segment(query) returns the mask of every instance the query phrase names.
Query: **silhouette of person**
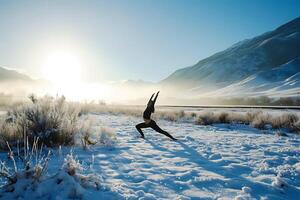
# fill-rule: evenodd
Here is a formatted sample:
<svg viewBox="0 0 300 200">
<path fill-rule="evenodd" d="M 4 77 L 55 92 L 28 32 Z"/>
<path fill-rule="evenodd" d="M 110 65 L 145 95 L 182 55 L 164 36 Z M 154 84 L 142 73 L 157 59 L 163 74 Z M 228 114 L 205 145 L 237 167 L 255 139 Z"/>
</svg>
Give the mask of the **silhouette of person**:
<svg viewBox="0 0 300 200">
<path fill-rule="evenodd" d="M 154 106 L 158 96 L 159 92 L 159 90 L 153 100 L 152 99 L 155 93 L 154 92 L 148 102 L 147 106 L 144 112 L 143 111 L 143 116 L 144 122 L 136 125 L 136 128 L 141 135 L 141 138 L 144 138 L 144 135 L 141 129 L 144 128 L 151 128 L 156 131 L 160 133 L 165 135 L 173 140 L 178 140 L 171 135 L 167 132 L 163 130 L 157 125 L 155 121 L 151 119 L 151 114 L 155 112 L 155 110 Z"/>
</svg>

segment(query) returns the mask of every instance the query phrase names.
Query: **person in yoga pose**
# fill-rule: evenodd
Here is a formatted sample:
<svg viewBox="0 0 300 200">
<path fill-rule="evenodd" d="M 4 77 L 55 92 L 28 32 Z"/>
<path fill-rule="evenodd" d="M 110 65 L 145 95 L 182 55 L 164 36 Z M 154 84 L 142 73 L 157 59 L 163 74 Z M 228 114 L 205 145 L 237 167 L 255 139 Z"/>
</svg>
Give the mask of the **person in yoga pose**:
<svg viewBox="0 0 300 200">
<path fill-rule="evenodd" d="M 151 114 L 155 112 L 155 110 L 154 106 L 158 96 L 159 92 L 159 90 L 153 100 L 152 99 L 155 93 L 154 92 L 148 102 L 147 106 L 144 112 L 143 111 L 143 116 L 144 122 L 136 125 L 136 128 L 141 135 L 141 138 L 144 138 L 144 135 L 141 129 L 144 128 L 151 128 L 156 131 L 160 133 L 165 135 L 173 140 L 178 140 L 171 135 L 167 132 L 163 130 L 157 125 L 155 121 L 151 119 Z"/>
</svg>

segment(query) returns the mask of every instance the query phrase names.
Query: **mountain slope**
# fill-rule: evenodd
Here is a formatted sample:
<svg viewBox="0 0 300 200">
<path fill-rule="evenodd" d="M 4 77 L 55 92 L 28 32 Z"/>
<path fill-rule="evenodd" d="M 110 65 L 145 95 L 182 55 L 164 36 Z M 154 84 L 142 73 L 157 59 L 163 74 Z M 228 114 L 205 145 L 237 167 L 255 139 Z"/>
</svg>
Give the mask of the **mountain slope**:
<svg viewBox="0 0 300 200">
<path fill-rule="evenodd" d="M 265 84 L 270 84 L 267 88 L 272 87 L 272 83 L 283 81 L 289 77 L 294 75 L 300 71 L 299 59 L 300 57 L 300 17 L 299 17 L 274 30 L 261 35 L 252 39 L 244 40 L 221 52 L 215 54 L 199 62 L 193 66 L 177 70 L 167 78 L 160 82 L 162 85 L 169 86 L 178 86 L 186 91 L 198 94 L 205 92 L 210 92 L 213 90 L 219 90 L 228 87 L 233 84 L 242 85 L 238 83 L 249 79 L 254 80 L 252 76 L 257 76 L 257 78 L 263 75 L 263 80 Z M 280 70 L 274 70 L 281 66 L 284 66 L 284 75 L 279 75 L 283 72 Z M 291 65 L 284 65 L 290 62 L 294 63 Z M 244 84 L 245 88 L 250 86 L 246 84 Z M 255 79 L 253 85 L 258 79 Z M 220 90 L 218 94 L 221 94 Z M 295 86 L 300 86 L 296 84 Z"/>
<path fill-rule="evenodd" d="M 0 67 L 0 82 L 7 81 L 32 81 L 32 79 L 30 77 L 18 72 L 14 70 L 7 69 L 2 67 Z"/>
<path fill-rule="evenodd" d="M 300 94 L 300 74 L 299 70 L 300 62 L 300 57 L 278 67 L 274 68 L 270 70 L 265 70 L 252 75 L 236 83 L 234 83 L 220 89 L 207 93 L 207 95 L 212 96 L 224 96 L 237 97 L 241 94 L 249 96 L 272 96 L 276 97 L 291 96 L 296 96 Z M 194 94 L 198 93 L 197 89 L 193 89 Z"/>
</svg>

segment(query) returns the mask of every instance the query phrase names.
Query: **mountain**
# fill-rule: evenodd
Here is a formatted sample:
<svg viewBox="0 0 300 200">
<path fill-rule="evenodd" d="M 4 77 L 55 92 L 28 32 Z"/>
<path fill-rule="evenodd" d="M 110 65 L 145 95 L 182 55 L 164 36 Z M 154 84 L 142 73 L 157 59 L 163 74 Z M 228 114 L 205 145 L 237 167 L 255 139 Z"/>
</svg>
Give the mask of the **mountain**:
<svg viewBox="0 0 300 200">
<path fill-rule="evenodd" d="M 38 93 L 45 84 L 44 85 L 42 81 L 34 80 L 30 77 L 24 74 L 20 73 L 15 70 L 9 69 L 4 67 L 0 67 L 0 95 L 2 102 L 4 97 L 8 95 L 12 98 L 14 98 L 9 101 L 17 101 L 24 100 L 28 95 L 29 94 L 34 93 Z"/>
<path fill-rule="evenodd" d="M 300 91 L 300 16 L 274 30 L 253 38 L 242 41 L 225 50 L 220 52 L 200 61 L 193 66 L 180 69 L 176 71 L 168 77 L 159 83 L 166 87 L 176 86 L 177 91 L 183 92 L 187 95 L 199 96 L 203 95 L 214 96 L 242 96 L 246 95 L 253 96 L 265 95 L 270 96 L 291 96 L 298 95 Z"/>
<path fill-rule="evenodd" d="M 0 82 L 9 81 L 27 81 L 29 82 L 33 80 L 28 76 L 18 72 L 16 70 L 12 70 L 2 67 L 0 67 Z"/>
</svg>

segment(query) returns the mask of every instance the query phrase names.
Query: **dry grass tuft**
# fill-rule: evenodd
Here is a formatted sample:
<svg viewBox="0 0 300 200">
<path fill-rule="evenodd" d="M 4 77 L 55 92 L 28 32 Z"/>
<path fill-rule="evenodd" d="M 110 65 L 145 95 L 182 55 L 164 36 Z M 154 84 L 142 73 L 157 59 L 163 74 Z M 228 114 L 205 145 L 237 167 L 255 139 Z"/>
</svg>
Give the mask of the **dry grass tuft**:
<svg viewBox="0 0 300 200">
<path fill-rule="evenodd" d="M 103 145 L 108 147 L 112 147 L 115 146 L 116 142 L 116 134 L 114 130 L 108 127 L 101 127 L 101 132 L 99 137 L 98 138 L 99 143 Z"/>
<path fill-rule="evenodd" d="M 30 159 L 22 159 L 28 161 L 35 164 L 31 165 L 24 164 L 22 168 L 15 168 L 12 172 L 4 162 L 0 161 L 0 176 L 6 179 L 6 182 L 4 186 L 0 188 L 1 198 L 8 199 L 26 199 L 30 198 L 37 199 L 43 198 L 48 199 L 81 199 L 86 191 L 84 189 L 89 189 L 100 190 L 102 179 L 98 174 L 81 174 L 85 169 L 73 155 L 72 152 L 65 157 L 62 167 L 53 175 L 48 175 L 47 170 L 48 162 L 50 158 L 50 153 L 48 153 L 46 157 L 39 157 L 37 161 L 34 161 L 34 154 L 38 155 L 37 149 L 33 146 L 31 150 L 24 147 L 23 151 L 29 154 L 23 153 Z M 10 151 L 10 160 L 15 164 L 15 160 L 12 151 Z M 25 157 L 21 156 L 20 159 Z"/>
<path fill-rule="evenodd" d="M 198 117 L 195 122 L 196 124 L 203 125 L 208 125 L 220 123 L 236 123 L 247 124 L 259 129 L 265 129 L 269 126 L 274 129 L 278 129 L 283 128 L 287 129 L 290 131 L 298 133 L 300 132 L 300 123 L 299 118 L 296 114 L 292 113 L 286 113 L 277 116 L 273 116 L 267 113 L 260 111 L 254 112 L 248 112 L 244 114 L 240 113 L 236 113 L 232 112 L 230 113 L 220 112 L 222 113 L 214 112 L 208 112 L 200 113 Z"/>
<path fill-rule="evenodd" d="M 8 157 L 14 166 L 12 170 L 8 168 L 5 162 L 0 161 L 0 177 L 6 179 L 6 184 L 2 187 L 3 191 L 8 192 L 13 192 L 20 189 L 20 187 L 24 187 L 24 184 L 28 184 L 27 187 L 30 185 L 34 185 L 38 183 L 46 172 L 48 166 L 48 162 L 50 158 L 50 150 L 47 155 L 43 154 L 42 145 L 39 149 L 38 142 L 38 138 L 35 139 L 33 144 L 30 148 L 28 141 L 28 138 L 24 138 L 23 141 L 24 142 L 22 151 L 21 153 L 18 144 L 17 155 L 15 156 L 8 142 L 6 143 L 9 150 Z M 18 167 L 17 163 L 18 160 L 20 160 L 22 164 Z"/>
<path fill-rule="evenodd" d="M 205 112 L 198 116 L 198 118 L 195 123 L 199 125 L 210 125 L 214 123 L 217 123 L 217 119 L 216 115 L 212 112 Z"/>
</svg>

